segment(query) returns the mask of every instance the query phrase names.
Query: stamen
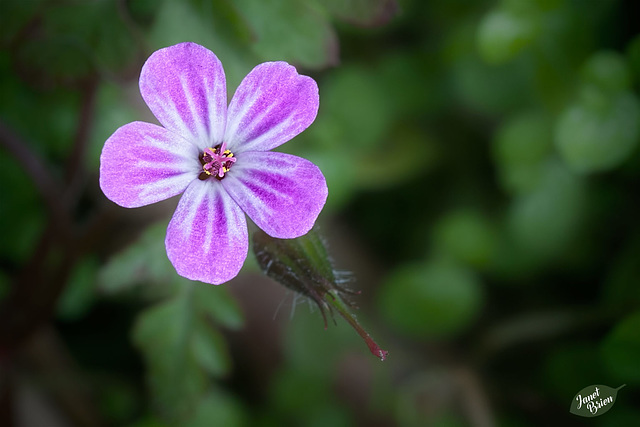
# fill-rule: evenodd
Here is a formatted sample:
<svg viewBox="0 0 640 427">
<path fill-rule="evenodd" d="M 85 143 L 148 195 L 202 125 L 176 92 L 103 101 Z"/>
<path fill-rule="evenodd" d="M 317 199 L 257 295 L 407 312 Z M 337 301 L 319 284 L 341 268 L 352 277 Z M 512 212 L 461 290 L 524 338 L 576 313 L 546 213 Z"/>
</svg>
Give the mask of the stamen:
<svg viewBox="0 0 640 427">
<path fill-rule="evenodd" d="M 226 144 L 224 141 L 221 145 L 211 148 L 206 148 L 202 154 L 201 161 L 203 171 L 200 175 L 200 179 L 206 179 L 210 176 L 214 176 L 218 179 L 222 179 L 236 161 L 236 159 L 231 151 L 226 148 Z"/>
</svg>

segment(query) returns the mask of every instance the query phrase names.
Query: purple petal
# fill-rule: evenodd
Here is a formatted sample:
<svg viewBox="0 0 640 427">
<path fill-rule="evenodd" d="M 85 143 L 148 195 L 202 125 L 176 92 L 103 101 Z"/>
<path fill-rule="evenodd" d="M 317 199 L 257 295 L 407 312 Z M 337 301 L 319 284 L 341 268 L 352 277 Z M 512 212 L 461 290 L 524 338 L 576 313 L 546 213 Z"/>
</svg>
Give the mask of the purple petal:
<svg viewBox="0 0 640 427">
<path fill-rule="evenodd" d="M 225 75 L 222 65 L 214 53 L 196 43 L 182 43 L 154 52 L 143 66 L 140 78 L 140 90 L 143 98 L 153 113 L 163 126 L 193 141 L 201 150 L 221 143 L 225 132 L 227 100 Z"/>
<path fill-rule="evenodd" d="M 260 151 L 268 151 L 290 140 L 309 126 L 315 119 L 319 104 L 318 88 L 314 80 L 307 76 L 299 75 L 294 67 L 284 62 L 267 62 L 257 66 L 246 76 L 238 88 L 229 106 L 225 139 L 231 152 Z"/>
<path fill-rule="evenodd" d="M 198 158 L 199 151 L 195 146 L 181 137 L 157 125 L 141 122 L 133 122 L 121 127 L 105 142 L 100 159 L 100 185 L 103 192 L 110 200 L 124 207 L 132 208 L 146 205 L 166 199 L 182 192 L 198 176 L 200 169 Z"/>
<path fill-rule="evenodd" d="M 237 204 L 226 193 L 218 180 L 194 180 L 184 193 L 169 224 L 165 243 L 168 256 L 179 275 L 190 279 L 215 284 L 220 284 L 230 280 L 238 274 L 246 258 L 248 250 L 248 235 L 245 215 Z"/>
<path fill-rule="evenodd" d="M 325 179 L 318 167 L 307 160 L 284 153 L 274 152 L 245 152 L 237 156 L 237 161 L 222 181 L 223 186 L 235 201 L 260 228 L 273 237 L 280 238 L 294 238 L 306 234 L 313 226 L 326 201 L 328 191 Z"/>
</svg>

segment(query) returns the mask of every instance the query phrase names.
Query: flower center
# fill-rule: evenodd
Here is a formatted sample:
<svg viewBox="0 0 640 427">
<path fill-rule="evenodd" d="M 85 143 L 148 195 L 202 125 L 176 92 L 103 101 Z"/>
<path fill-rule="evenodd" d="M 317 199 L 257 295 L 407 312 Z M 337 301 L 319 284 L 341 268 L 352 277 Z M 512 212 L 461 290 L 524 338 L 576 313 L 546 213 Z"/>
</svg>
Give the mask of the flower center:
<svg viewBox="0 0 640 427">
<path fill-rule="evenodd" d="M 237 160 L 231 152 L 226 148 L 226 144 L 224 141 L 222 144 L 212 148 L 206 148 L 200 158 L 203 172 L 199 176 L 200 180 L 205 180 L 212 176 L 218 179 L 222 179 L 236 161 Z"/>
</svg>

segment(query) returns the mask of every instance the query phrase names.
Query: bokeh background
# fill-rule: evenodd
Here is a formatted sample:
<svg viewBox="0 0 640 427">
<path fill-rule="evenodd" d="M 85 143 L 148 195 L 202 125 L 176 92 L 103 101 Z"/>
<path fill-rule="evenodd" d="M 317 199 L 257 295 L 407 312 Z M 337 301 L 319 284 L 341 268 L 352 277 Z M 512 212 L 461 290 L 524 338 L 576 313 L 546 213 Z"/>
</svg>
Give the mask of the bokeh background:
<svg viewBox="0 0 640 427">
<path fill-rule="evenodd" d="M 0 11 L 0 424 L 4 426 L 402 426 L 581 425 L 585 420 L 568 413 L 574 395 L 589 384 L 628 385 L 619 392 L 614 408 L 589 423 L 600 426 L 640 425 L 640 99 L 640 14 L 634 0 L 348 0 L 1 0 Z M 230 95 L 252 67 L 263 61 L 286 60 L 319 82 L 321 107 L 314 125 L 280 149 L 309 159 L 320 166 L 328 181 L 329 200 L 317 224 L 337 268 L 354 272 L 358 320 L 390 354 L 384 363 L 371 356 L 357 334 L 339 317 L 325 329 L 319 310 L 261 274 L 251 252 L 239 277 L 219 287 L 187 281 L 177 275 L 164 254 L 165 229 L 178 198 L 131 211 L 107 201 L 98 186 L 99 155 L 105 139 L 119 127 L 134 120 L 155 121 L 140 97 L 136 82 L 143 62 L 154 50 L 183 41 L 195 41 L 214 51 L 225 67 Z"/>
</svg>

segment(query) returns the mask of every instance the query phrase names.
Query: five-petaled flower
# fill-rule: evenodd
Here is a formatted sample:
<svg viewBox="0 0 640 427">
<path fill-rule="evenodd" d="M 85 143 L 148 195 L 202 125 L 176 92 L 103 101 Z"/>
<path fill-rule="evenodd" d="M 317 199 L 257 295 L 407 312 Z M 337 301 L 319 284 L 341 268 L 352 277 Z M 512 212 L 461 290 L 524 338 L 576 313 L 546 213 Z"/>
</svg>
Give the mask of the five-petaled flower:
<svg viewBox="0 0 640 427">
<path fill-rule="evenodd" d="M 100 186 L 107 197 L 125 208 L 139 207 L 163 200 L 184 192 L 168 227 L 165 242 L 168 256 L 179 274 L 190 279 L 216 284 L 226 282 L 237 275 L 247 256 L 248 234 L 245 213 L 265 232 L 275 238 L 294 238 L 305 234 L 311 229 L 324 205 L 328 194 L 325 178 L 314 163 L 292 155 L 269 151 L 295 137 L 314 121 L 319 105 L 318 87 L 312 78 L 298 74 L 294 67 L 284 62 L 269 62 L 258 65 L 244 78 L 228 106 L 225 75 L 220 61 L 211 51 L 195 43 L 183 43 L 153 52 L 142 68 L 139 84 L 143 99 L 162 126 L 137 121 L 122 126 L 105 142 L 100 161 Z"/>
</svg>

